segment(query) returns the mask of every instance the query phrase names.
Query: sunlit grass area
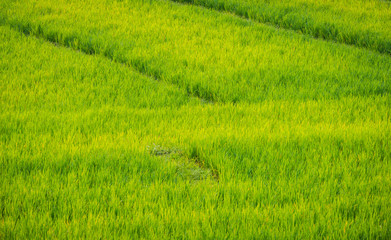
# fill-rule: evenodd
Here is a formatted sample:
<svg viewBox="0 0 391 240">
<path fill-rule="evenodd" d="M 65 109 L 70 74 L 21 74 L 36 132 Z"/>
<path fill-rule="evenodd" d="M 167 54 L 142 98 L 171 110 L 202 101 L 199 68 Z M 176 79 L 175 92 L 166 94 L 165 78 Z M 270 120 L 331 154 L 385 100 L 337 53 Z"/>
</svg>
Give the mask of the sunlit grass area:
<svg viewBox="0 0 391 240">
<path fill-rule="evenodd" d="M 287 1 L 271 0 L 172 0 L 176 2 L 192 4 L 214 9 L 218 11 L 230 12 L 238 16 L 258 22 L 264 23 L 283 28 L 292 30 L 318 38 L 370 49 L 385 54 L 391 54 L 391 6 L 390 1 L 378 0 L 341 0 L 337 1 L 329 0 L 291 0 Z"/>
<path fill-rule="evenodd" d="M 0 4 L 0 157 L 0 239 L 68 238 L 111 239 L 309 239 L 317 238 L 344 239 L 387 239 L 391 237 L 391 154 L 390 95 L 391 57 L 372 49 L 323 40 L 284 29 L 280 29 L 218 10 L 167 1 L 5 1 Z M 332 8 L 343 8 L 343 3 L 329 3 Z M 243 7 L 256 3 L 242 1 Z"/>
</svg>

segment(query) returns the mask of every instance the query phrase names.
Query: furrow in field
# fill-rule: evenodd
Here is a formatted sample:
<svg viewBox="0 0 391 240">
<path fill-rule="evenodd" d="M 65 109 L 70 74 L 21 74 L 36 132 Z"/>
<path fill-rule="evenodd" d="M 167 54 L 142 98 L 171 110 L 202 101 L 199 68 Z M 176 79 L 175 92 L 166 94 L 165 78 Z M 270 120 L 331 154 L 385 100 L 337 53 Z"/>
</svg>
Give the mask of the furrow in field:
<svg viewBox="0 0 391 240">
<path fill-rule="evenodd" d="M 67 111 L 76 111 L 113 105 L 118 106 L 125 106 L 131 108 L 158 108 L 162 107 L 177 108 L 183 105 L 198 103 L 198 99 L 189 97 L 185 91 L 172 84 L 156 81 L 150 77 L 120 63 L 111 60 L 104 56 L 79 51 L 59 45 L 56 41 L 50 41 L 13 30 L 7 26 L 0 26 L 2 30 L 1 34 L 4 41 L 2 47 L 4 72 L 0 88 L 2 94 L 0 99 L 4 114 L 7 111 L 16 112 L 46 110 L 62 112 Z M 18 35 L 23 35 L 27 40 L 21 41 L 22 37 Z M 19 95 L 12 95 L 16 92 L 23 93 Z M 20 69 L 25 65 L 25 70 Z M 25 54 L 23 58 L 18 56 Z M 15 41 L 14 45 L 9 43 Z M 58 49 L 54 52 L 53 48 Z"/>
<path fill-rule="evenodd" d="M 0 139 L 7 143 L 15 134 L 25 132 L 22 126 L 17 127 L 13 121 L 7 123 L 4 119 L 19 114 L 46 115 L 46 121 L 42 117 L 32 123 L 35 129 L 40 125 L 46 126 L 47 119 L 64 112 L 67 120 L 62 123 L 62 133 L 66 135 L 78 130 L 72 129 L 72 116 L 80 112 L 84 115 L 95 114 L 101 109 L 108 109 L 121 107 L 127 109 L 131 108 L 141 112 L 146 109 L 157 109 L 162 108 L 171 110 L 185 106 L 189 107 L 194 105 L 203 104 L 197 98 L 189 99 L 185 91 L 165 82 L 157 82 L 142 74 L 121 64 L 112 61 L 101 55 L 89 54 L 60 46 L 52 44 L 44 39 L 39 39 L 27 34 L 22 34 L 7 27 L 0 26 L 0 37 L 3 41 L 0 47 L 2 60 L 0 66 L 4 71 L 0 76 L 0 107 L 3 111 L 0 115 Z M 184 179 L 195 180 L 204 180 L 209 177 L 217 180 L 218 173 L 207 168 L 195 154 L 186 155 L 183 151 L 178 151 L 167 159 L 166 163 L 177 170 L 177 174 Z M 150 152 L 156 157 L 161 149 L 153 148 Z M 53 125 L 58 126 L 58 122 L 52 121 Z M 101 123 L 105 125 L 103 117 Z M 68 127 L 68 131 L 63 128 Z M 40 136 L 42 132 L 36 134 Z M 25 120 L 22 116 L 21 121 Z"/>
<path fill-rule="evenodd" d="M 74 43 L 83 43 L 84 39 L 77 36 L 65 36 L 60 32 L 52 32 L 48 35 L 46 35 L 44 30 L 40 26 L 36 29 L 29 23 L 25 24 L 25 23 L 17 21 L 8 22 L 8 25 L 15 30 L 20 32 L 28 36 L 31 35 L 45 40 L 58 46 L 58 45 L 82 52 L 89 55 L 101 55 L 117 63 L 122 64 L 136 70 L 140 73 L 149 78 L 158 81 L 162 81 L 160 69 L 151 68 L 145 59 L 141 58 L 136 58 L 129 60 L 121 56 L 121 53 L 115 52 L 110 47 L 108 48 L 102 47 L 99 42 L 88 42 L 80 45 Z M 192 89 L 187 86 L 185 89 L 190 97 L 195 97 L 199 99 L 204 103 L 212 103 L 216 100 L 215 97 L 217 95 L 199 86 Z M 175 84 L 169 80 L 168 83 Z"/>
<path fill-rule="evenodd" d="M 363 49 L 359 49 L 330 42 L 321 41 L 289 31 L 258 24 L 229 15 L 206 9 L 189 5 L 179 5 L 169 1 L 125 1 L 121 2 L 93 1 L 64 1 L 55 5 L 52 1 L 35 2 L 31 1 L 15 1 L 2 8 L 0 13 L 8 24 L 18 29 L 86 52 L 102 54 L 117 61 L 128 64 L 146 74 L 176 85 L 195 96 L 216 102 L 246 102 L 255 103 L 273 99 L 288 100 L 337 99 L 349 96 L 384 96 L 390 93 L 391 60 L 389 57 Z"/>
<path fill-rule="evenodd" d="M 212 239 L 291 238 L 306 239 L 327 238 L 344 239 L 369 237 L 388 239 L 390 226 L 391 154 L 390 98 L 386 92 L 384 96 L 352 96 L 336 99 L 314 100 L 267 100 L 256 103 L 203 104 L 198 101 L 189 101 L 186 91 L 161 81 L 154 81 L 131 69 L 99 55 L 89 55 L 61 47 L 55 47 L 44 40 L 22 34 L 5 27 L 0 27 L 0 204 L 2 208 L 0 226 L 0 235 L 6 239 L 65 238 L 143 238 L 166 239 L 179 238 Z M 206 177 L 207 169 L 195 168 L 186 160 L 184 166 L 164 157 L 150 156 L 145 149 L 152 145 L 150 153 L 161 156 L 180 150 L 179 158 L 182 154 L 219 172 L 218 184 L 213 178 Z M 195 178 L 203 181 L 191 181 Z"/>
<path fill-rule="evenodd" d="M 127 61 L 120 57 L 114 57 L 113 52 L 109 51 L 111 50 L 100 51 L 92 44 L 86 44 L 77 48 L 73 43 L 76 42 L 81 42 L 81 40 L 74 36 L 69 38 L 66 38 L 65 41 L 60 41 L 62 34 L 58 32 L 57 33 L 53 33 L 49 36 L 43 35 L 43 30 L 38 27 L 38 31 L 34 31 L 29 24 L 24 25 L 19 22 L 15 21 L 8 25 L 15 30 L 21 32 L 27 36 L 31 35 L 45 40 L 57 46 L 61 46 L 69 48 L 73 50 L 81 51 L 85 54 L 90 55 L 99 55 L 103 56 L 112 61 L 118 64 L 122 64 L 135 70 L 142 74 L 146 77 L 156 81 L 161 81 L 160 74 L 156 71 L 150 70 L 147 66 L 143 59 L 139 59 L 132 61 Z M 212 99 L 207 96 L 212 96 L 212 94 L 206 94 L 204 99 L 199 93 L 199 91 L 187 91 L 188 97 L 194 97 L 199 99 L 204 103 L 212 103 L 214 99 Z"/>
<path fill-rule="evenodd" d="M 247 19 L 262 23 L 270 24 L 279 28 L 291 29 L 299 33 L 311 35 L 315 38 L 324 39 L 341 43 L 369 49 L 381 53 L 391 55 L 391 9 L 390 4 L 375 0 L 367 1 L 351 1 L 347 0 L 335 2 L 331 1 L 295 0 L 297 1 L 266 1 L 248 0 L 244 1 L 238 0 L 171 0 L 175 2 L 200 6 L 222 12 L 228 12 Z"/>
</svg>

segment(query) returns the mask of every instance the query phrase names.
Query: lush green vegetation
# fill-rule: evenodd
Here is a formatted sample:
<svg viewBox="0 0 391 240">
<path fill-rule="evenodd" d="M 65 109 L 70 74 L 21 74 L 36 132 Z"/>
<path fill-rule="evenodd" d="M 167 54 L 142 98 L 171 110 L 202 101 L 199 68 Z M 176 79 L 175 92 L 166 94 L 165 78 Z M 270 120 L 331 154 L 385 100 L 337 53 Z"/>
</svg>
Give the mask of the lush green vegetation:
<svg viewBox="0 0 391 240">
<path fill-rule="evenodd" d="M 264 23 L 269 23 L 283 28 L 290 29 L 316 37 L 371 49 L 382 53 L 391 54 L 391 5 L 389 1 L 375 0 L 341 0 L 337 1 L 331 0 L 292 0 L 288 1 L 272 0 L 172 0 L 177 2 L 194 4 L 222 11 L 231 12 L 242 17 Z"/>
<path fill-rule="evenodd" d="M 191 6 L 183 6 L 164 1 L 130 1 L 126 2 L 106 1 L 17 1 L 8 7 L 3 7 L 4 17 L 15 28 L 88 53 L 97 53 L 134 67 L 140 71 L 161 80 L 175 84 L 192 94 L 207 100 L 226 102 L 258 102 L 268 99 L 335 99 L 348 96 L 368 96 L 388 93 L 390 89 L 391 61 L 390 57 L 366 51 L 316 40 L 290 32 L 252 23 L 242 19 Z"/>
<path fill-rule="evenodd" d="M 337 239 L 368 238 L 387 239 L 391 237 L 391 100 L 390 95 L 391 57 L 373 51 L 324 41 L 238 18 L 232 15 L 189 5 L 182 5 L 167 1 L 34 1 L 3 1 L 0 5 L 0 127 L 0 239 L 61 238 L 241 239 L 254 238 L 326 238 Z"/>
</svg>

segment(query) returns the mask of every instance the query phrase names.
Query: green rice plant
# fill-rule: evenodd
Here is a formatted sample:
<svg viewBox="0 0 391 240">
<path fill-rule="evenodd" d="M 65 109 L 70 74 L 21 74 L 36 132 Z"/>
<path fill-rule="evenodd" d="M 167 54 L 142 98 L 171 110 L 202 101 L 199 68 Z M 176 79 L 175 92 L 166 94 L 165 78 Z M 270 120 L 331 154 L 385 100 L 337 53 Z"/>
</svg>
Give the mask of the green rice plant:
<svg viewBox="0 0 391 240">
<path fill-rule="evenodd" d="M 147 146 L 148 152 L 153 155 L 158 156 L 165 161 L 173 161 L 176 166 L 178 175 L 186 179 L 193 181 L 203 180 L 209 178 L 213 178 L 218 181 L 218 175 L 213 173 L 210 169 L 205 168 L 194 153 L 187 156 L 180 150 L 176 148 L 169 148 L 163 147 L 159 145 L 154 144 L 151 146 Z"/>
<path fill-rule="evenodd" d="M 230 12 L 236 15 L 255 21 L 270 24 L 279 27 L 293 30 L 297 32 L 310 35 L 314 37 L 370 49 L 385 54 L 391 54 L 391 10 L 390 3 L 385 1 L 372 0 L 368 1 L 358 0 L 354 1 L 350 0 L 335 1 L 325 0 L 321 1 L 307 0 L 282 1 L 272 0 L 262 1 L 254 0 L 172 0 L 181 3 L 187 3 L 202 6 L 220 11 Z"/>
<path fill-rule="evenodd" d="M 233 16 L 192 6 L 185 6 L 163 1 L 107 1 L 2 1 L 1 8 L 0 51 L 0 239 L 65 238 L 116 239 L 120 238 L 177 239 L 310 239 L 319 238 L 342 239 L 388 239 L 391 235 L 391 179 L 390 58 L 367 50 L 321 41 L 239 19 Z M 253 87 L 257 84 L 264 84 L 263 92 Z"/>
<path fill-rule="evenodd" d="M 208 101 L 221 102 L 261 102 L 268 99 L 290 100 L 295 99 L 337 99 L 348 96 L 379 96 L 388 94 L 390 89 L 391 59 L 387 56 L 338 44 L 316 40 L 299 34 L 254 23 L 225 14 L 197 7 L 180 5 L 165 1 L 127 1 L 123 2 L 111 1 L 67 1 L 54 3 L 50 1 L 15 1 L 2 9 L 1 13 L 8 25 L 23 32 L 41 37 L 55 43 L 77 49 L 89 54 L 98 54 L 132 67 L 145 74 L 159 80 L 176 85 L 190 94 Z"/>
</svg>

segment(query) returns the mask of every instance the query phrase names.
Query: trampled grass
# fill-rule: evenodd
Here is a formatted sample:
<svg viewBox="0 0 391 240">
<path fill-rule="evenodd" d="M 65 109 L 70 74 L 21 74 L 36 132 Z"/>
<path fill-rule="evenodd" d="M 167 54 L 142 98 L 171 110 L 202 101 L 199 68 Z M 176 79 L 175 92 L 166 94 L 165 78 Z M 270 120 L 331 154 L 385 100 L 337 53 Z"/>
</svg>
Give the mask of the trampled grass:
<svg viewBox="0 0 391 240">
<path fill-rule="evenodd" d="M 1 164 L 0 207 L 0 238 L 96 238 L 201 239 L 294 238 L 298 239 L 321 238 L 343 239 L 360 238 L 388 239 L 391 235 L 391 191 L 390 58 L 367 50 L 317 40 L 239 19 L 233 16 L 192 6 L 183 6 L 164 1 L 98 1 L 92 2 L 66 1 L 55 4 L 49 1 L 4 2 L 1 12 L 4 26 L 0 27 L 0 158 Z M 260 81 L 265 87 L 263 91 L 254 88 Z M 258 65 L 265 71 L 260 75 Z"/>
</svg>

